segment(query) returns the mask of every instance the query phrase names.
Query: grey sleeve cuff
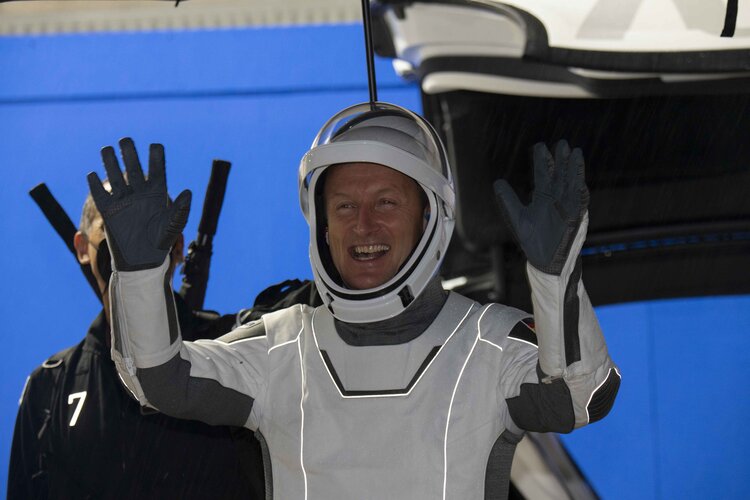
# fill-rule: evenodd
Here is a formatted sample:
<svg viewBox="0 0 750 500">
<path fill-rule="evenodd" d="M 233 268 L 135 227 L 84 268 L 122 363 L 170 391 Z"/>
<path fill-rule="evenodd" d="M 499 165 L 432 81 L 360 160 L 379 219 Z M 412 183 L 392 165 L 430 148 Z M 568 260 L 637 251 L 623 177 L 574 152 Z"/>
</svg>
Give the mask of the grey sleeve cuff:
<svg viewBox="0 0 750 500">
<path fill-rule="evenodd" d="M 133 371 L 135 367 L 144 368 L 161 365 L 173 357 L 180 349 L 181 337 L 172 288 L 169 278 L 169 257 L 158 268 L 129 272 L 114 271 L 110 283 L 110 295 L 113 342 L 112 346 L 130 366 L 126 367 L 130 375 L 134 375 Z"/>
</svg>

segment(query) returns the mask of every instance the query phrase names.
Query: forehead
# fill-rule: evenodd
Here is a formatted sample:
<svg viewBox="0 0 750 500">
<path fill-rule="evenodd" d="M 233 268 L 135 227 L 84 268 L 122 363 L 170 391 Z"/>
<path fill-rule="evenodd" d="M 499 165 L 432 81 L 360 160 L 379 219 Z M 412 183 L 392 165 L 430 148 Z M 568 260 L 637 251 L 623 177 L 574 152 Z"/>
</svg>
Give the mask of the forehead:
<svg viewBox="0 0 750 500">
<path fill-rule="evenodd" d="M 344 163 L 331 166 L 326 173 L 325 191 L 327 195 L 335 192 L 346 192 L 369 189 L 385 189 L 390 188 L 407 191 L 417 191 L 418 187 L 414 180 L 396 170 L 380 164 L 359 162 L 361 163 Z"/>
</svg>

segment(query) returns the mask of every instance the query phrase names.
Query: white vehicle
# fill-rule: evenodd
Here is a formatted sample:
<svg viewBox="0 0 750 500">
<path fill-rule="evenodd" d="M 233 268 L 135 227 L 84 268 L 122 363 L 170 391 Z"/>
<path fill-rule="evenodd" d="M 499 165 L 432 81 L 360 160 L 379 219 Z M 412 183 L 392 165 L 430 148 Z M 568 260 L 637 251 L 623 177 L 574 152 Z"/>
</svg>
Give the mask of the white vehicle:
<svg viewBox="0 0 750 500">
<path fill-rule="evenodd" d="M 529 310 L 529 294 L 520 255 L 496 205 L 491 183 L 499 176 L 529 193 L 532 185 L 530 148 L 537 141 L 553 142 L 563 138 L 584 151 L 591 199 L 589 233 L 583 253 L 586 286 L 595 305 L 678 297 L 750 293 L 750 280 L 740 270 L 750 266 L 750 144 L 750 9 L 746 2 L 681 2 L 674 0 L 580 0 L 572 3 L 553 0 L 493 1 L 452 0 L 448 1 L 382 1 L 377 4 L 375 45 L 380 55 L 393 58 L 393 67 L 403 78 L 420 82 L 424 114 L 442 135 L 448 149 L 457 190 L 456 234 L 442 270 L 447 284 L 480 301 L 499 301 Z M 517 451 L 513 465 L 511 498 L 591 498 L 597 496 L 555 436 L 530 433 Z"/>
<path fill-rule="evenodd" d="M 742 4 L 734 17 L 731 11 L 738 2 L 688 3 L 670 0 L 519 1 L 379 2 L 376 45 L 381 55 L 394 58 L 394 68 L 405 78 L 420 80 L 425 115 L 443 135 L 451 156 L 458 196 L 457 239 L 444 269 L 453 283 L 523 307 L 527 295 L 514 250 L 494 200 L 491 181 L 502 176 L 515 186 L 531 188 L 529 149 L 534 142 L 564 138 L 585 152 L 591 200 L 591 222 L 585 251 L 587 286 L 596 304 L 705 294 L 748 293 L 750 285 L 733 271 L 747 264 L 750 203 L 744 193 L 748 181 L 750 80 L 750 8 Z"/>
</svg>

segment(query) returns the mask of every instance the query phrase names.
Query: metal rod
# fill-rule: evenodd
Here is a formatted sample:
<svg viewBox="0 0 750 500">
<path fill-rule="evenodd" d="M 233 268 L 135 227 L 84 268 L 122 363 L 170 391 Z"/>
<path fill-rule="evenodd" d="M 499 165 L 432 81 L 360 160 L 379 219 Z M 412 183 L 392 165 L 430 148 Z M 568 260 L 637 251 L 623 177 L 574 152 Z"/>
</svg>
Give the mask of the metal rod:
<svg viewBox="0 0 750 500">
<path fill-rule="evenodd" d="M 374 53 L 372 39 L 372 30 L 371 15 L 369 5 L 369 0 L 362 0 L 362 9 L 364 29 L 368 77 L 369 95 L 371 108 L 374 108 L 374 103 L 377 102 L 377 89 L 374 62 Z"/>
</svg>

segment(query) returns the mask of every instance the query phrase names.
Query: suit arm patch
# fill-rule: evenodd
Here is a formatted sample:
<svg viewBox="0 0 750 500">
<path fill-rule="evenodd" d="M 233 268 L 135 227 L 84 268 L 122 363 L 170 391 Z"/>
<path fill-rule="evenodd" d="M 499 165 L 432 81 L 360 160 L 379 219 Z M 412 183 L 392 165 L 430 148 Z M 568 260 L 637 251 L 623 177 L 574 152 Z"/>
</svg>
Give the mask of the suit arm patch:
<svg viewBox="0 0 750 500">
<path fill-rule="evenodd" d="M 609 372 L 607 379 L 595 390 L 587 406 L 587 410 L 589 417 L 589 423 L 597 421 L 603 418 L 608 414 L 612 407 L 620 386 L 621 378 L 616 369 L 612 368 Z"/>
<path fill-rule="evenodd" d="M 506 400 L 510 415 L 514 423 L 519 427 L 526 430 L 536 432 L 554 432 L 567 433 L 573 430 L 575 422 L 575 417 L 570 390 L 563 379 L 559 378 L 547 383 L 527 383 L 521 384 L 519 395 Z M 537 372 L 540 380 L 546 377 L 537 364 Z"/>
<path fill-rule="evenodd" d="M 536 347 L 538 347 L 538 340 L 533 326 L 534 324 L 532 318 L 527 318 L 516 323 L 516 324 L 508 335 L 509 338 L 525 342 L 531 344 Z"/>
</svg>

